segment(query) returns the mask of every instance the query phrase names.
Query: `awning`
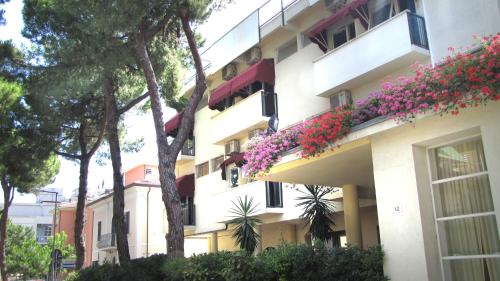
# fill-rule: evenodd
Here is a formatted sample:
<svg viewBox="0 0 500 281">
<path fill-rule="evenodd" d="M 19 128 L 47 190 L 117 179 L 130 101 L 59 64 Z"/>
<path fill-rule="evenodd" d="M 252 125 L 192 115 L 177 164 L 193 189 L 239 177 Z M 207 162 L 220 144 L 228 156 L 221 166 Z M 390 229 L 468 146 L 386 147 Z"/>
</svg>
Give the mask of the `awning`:
<svg viewBox="0 0 500 281">
<path fill-rule="evenodd" d="M 230 157 L 220 164 L 221 172 L 221 176 L 222 180 L 226 180 L 226 167 L 231 164 L 235 163 L 237 167 L 241 167 L 245 164 L 244 153 L 234 153 Z"/>
<path fill-rule="evenodd" d="M 183 113 L 183 111 L 180 112 L 175 115 L 175 116 L 165 123 L 164 127 L 165 133 L 166 131 L 167 136 L 175 137 L 177 134 L 177 130 L 180 125 L 182 119 Z"/>
<path fill-rule="evenodd" d="M 176 179 L 176 185 L 178 189 L 179 193 L 181 197 L 194 197 L 195 186 L 194 175 L 195 174 L 188 174 L 190 175 L 185 175 L 180 177 Z"/>
<path fill-rule="evenodd" d="M 326 52 L 328 48 L 326 35 L 323 31 L 337 22 L 349 15 L 353 11 L 362 5 L 366 4 L 369 0 L 354 0 L 335 13 L 323 20 L 318 23 L 309 31 L 308 36 L 312 42 L 316 43 L 320 48 L 324 52 Z"/>
<path fill-rule="evenodd" d="M 246 70 L 240 74 L 228 81 L 224 83 L 215 89 L 210 96 L 209 103 L 209 109 L 219 109 L 218 105 L 226 98 L 231 96 L 239 91 L 245 87 L 251 84 L 256 81 L 264 82 L 269 84 L 274 85 L 275 81 L 274 63 L 274 59 L 264 59 L 251 66 Z"/>
</svg>

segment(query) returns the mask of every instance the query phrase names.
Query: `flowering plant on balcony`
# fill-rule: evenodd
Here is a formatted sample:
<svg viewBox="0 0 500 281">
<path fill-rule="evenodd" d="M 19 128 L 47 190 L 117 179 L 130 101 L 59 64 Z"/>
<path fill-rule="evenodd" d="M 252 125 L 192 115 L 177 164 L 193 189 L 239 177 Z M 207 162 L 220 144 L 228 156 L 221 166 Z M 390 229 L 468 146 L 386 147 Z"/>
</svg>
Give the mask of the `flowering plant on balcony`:
<svg viewBox="0 0 500 281">
<path fill-rule="evenodd" d="M 333 111 L 328 112 L 304 122 L 304 128 L 300 135 L 300 144 L 303 149 L 301 153 L 301 157 L 308 158 L 320 154 L 333 143 L 345 135 L 353 125 L 352 110 L 349 106 L 342 108 L 337 108 Z"/>
<path fill-rule="evenodd" d="M 437 66 L 417 66 L 414 77 L 400 77 L 394 82 L 381 82 L 381 91 L 370 94 L 367 98 L 355 101 L 356 108 L 342 108 L 315 117 L 292 129 L 284 130 L 272 135 L 254 139 L 249 146 L 249 152 L 246 156 L 247 162 L 246 169 L 250 176 L 263 175 L 279 160 L 282 153 L 300 145 L 303 149 L 300 154 L 304 158 L 319 155 L 334 144 L 349 132 L 350 128 L 379 116 L 385 116 L 400 121 L 413 121 L 417 115 L 432 112 L 441 115 L 448 113 L 454 115 L 459 114 L 460 109 L 479 106 L 490 101 L 500 100 L 500 33 L 494 36 L 482 38 L 482 49 L 476 52 L 456 53 L 452 56 L 448 56 L 444 62 Z"/>
<path fill-rule="evenodd" d="M 453 57 L 448 56 L 442 64 L 434 67 L 430 66 L 418 66 L 413 77 L 400 77 L 396 83 L 388 82 L 381 83 L 382 93 L 378 97 L 378 114 L 385 115 L 401 121 L 412 121 L 416 115 L 432 111 L 439 114 L 450 113 L 454 115 L 458 114 L 460 109 L 485 104 L 491 100 L 500 100 L 499 90 L 500 86 L 500 63 L 498 59 L 500 52 L 500 33 L 495 36 L 482 38 L 483 47 L 481 51 L 465 53 L 457 52 Z M 453 52 L 453 48 L 449 50 Z"/>
<path fill-rule="evenodd" d="M 275 163 L 281 160 L 282 153 L 299 146 L 299 136 L 302 132 L 303 125 L 300 125 L 268 135 L 264 134 L 254 137 L 248 142 L 246 151 L 244 157 L 247 162 L 243 167 L 244 171 L 248 176 L 253 177 L 265 174 Z"/>
</svg>

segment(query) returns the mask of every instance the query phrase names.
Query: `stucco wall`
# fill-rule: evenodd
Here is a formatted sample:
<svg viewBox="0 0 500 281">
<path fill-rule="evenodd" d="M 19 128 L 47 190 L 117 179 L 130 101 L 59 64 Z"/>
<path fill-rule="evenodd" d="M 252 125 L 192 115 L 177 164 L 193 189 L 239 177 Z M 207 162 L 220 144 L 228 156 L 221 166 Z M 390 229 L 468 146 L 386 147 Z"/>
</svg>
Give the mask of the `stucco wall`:
<svg viewBox="0 0 500 281">
<path fill-rule="evenodd" d="M 441 280 L 440 274 L 437 243 L 433 215 L 427 168 L 426 147 L 477 133 L 481 134 L 484 146 L 486 160 L 495 208 L 498 214 L 500 207 L 500 151 L 498 147 L 500 140 L 500 132 L 498 125 L 500 121 L 500 103 L 494 102 L 485 107 L 481 107 L 466 110 L 457 116 L 447 115 L 443 117 L 435 116 L 429 117 L 419 120 L 414 124 L 406 124 L 380 134 L 372 136 L 372 149 L 373 163 L 381 241 L 386 253 L 385 271 L 392 280 Z M 497 225 L 500 225 L 500 217 L 497 215 Z"/>
<path fill-rule="evenodd" d="M 436 63 L 440 61 L 449 54 L 448 47 L 462 48 L 479 42 L 471 37 L 475 34 L 479 36 L 494 35 L 500 32 L 500 2 L 496 0 L 476 0 L 472 1 L 468 0 L 422 0 L 423 4 L 427 29 L 432 57 L 432 61 Z"/>
</svg>

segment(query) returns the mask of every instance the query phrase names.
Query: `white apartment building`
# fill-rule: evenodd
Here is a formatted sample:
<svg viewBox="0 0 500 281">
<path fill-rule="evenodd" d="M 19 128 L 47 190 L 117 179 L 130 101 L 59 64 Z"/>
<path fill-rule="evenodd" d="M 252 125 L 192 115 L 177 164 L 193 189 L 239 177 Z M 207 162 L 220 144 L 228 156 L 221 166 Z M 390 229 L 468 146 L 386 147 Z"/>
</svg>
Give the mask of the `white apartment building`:
<svg viewBox="0 0 500 281">
<path fill-rule="evenodd" d="M 239 168 L 246 143 L 259 130 L 265 130 L 270 116 L 278 115 L 280 128 L 286 128 L 351 99 L 360 99 L 379 89 L 380 81 L 389 76 L 411 75 L 413 63 L 438 64 L 448 53 L 448 47 L 462 48 L 474 44 L 473 34 L 480 36 L 495 34 L 500 31 L 500 2 L 493 0 L 287 0 L 270 1 L 247 17 L 202 54 L 209 87 L 196 113 L 193 135 L 189 142 L 195 142 L 196 152 L 194 157 L 177 161 L 178 177 L 195 173 L 194 205 L 196 210 L 195 228 L 186 233 L 186 244 L 197 239 L 206 239 L 209 251 L 232 250 L 237 249 L 227 225 L 233 201 L 240 196 L 249 195 L 258 203 L 257 215 L 263 222 L 259 230 L 263 240 L 258 250 L 278 245 L 282 241 L 293 243 L 306 243 L 308 239 L 304 221 L 299 218 L 301 211 L 296 206 L 301 183 L 339 187 L 334 195 L 338 208 L 338 215 L 335 219 L 338 240 L 363 247 L 381 244 L 386 254 L 384 270 L 391 280 L 500 280 L 500 237 L 498 233 L 500 202 L 500 104 L 492 102 L 483 107 L 463 110 L 459 116 L 419 116 L 413 125 L 380 118 L 356 127 L 343 139 L 339 148 L 309 159 L 302 159 L 294 153 L 284 156 L 265 178 L 253 179 L 244 178 Z M 481 201 L 479 209 L 445 211 L 472 199 Z M 180 114 L 164 125 L 169 135 L 175 136 Z M 186 81 L 183 94 L 189 97 L 194 89 L 194 76 Z M 450 159 L 462 162 L 457 169 Z"/>
</svg>

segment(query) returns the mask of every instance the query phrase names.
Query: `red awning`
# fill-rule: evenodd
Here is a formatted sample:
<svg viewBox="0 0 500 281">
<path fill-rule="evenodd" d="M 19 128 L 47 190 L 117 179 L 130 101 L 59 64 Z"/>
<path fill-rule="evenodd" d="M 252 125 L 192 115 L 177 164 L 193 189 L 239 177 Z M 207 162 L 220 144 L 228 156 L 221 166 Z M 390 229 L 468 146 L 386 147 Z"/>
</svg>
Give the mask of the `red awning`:
<svg viewBox="0 0 500 281">
<path fill-rule="evenodd" d="M 178 189 L 180 196 L 182 197 L 186 196 L 187 197 L 194 197 L 195 186 L 194 179 L 194 174 L 190 174 L 177 178 L 176 181 L 176 185 Z"/>
<path fill-rule="evenodd" d="M 326 40 L 321 40 L 327 38 L 317 38 L 323 36 L 322 31 L 344 18 L 352 12 L 362 5 L 366 4 L 369 0 L 354 0 L 335 13 L 323 20 L 318 23 L 309 31 L 308 36 L 312 42 L 316 43 L 325 53 L 327 50 L 327 46 L 325 46 Z"/>
<path fill-rule="evenodd" d="M 182 119 L 183 113 L 183 111 L 180 112 L 175 115 L 175 116 L 165 123 L 164 127 L 165 133 L 166 131 L 167 136 L 175 137 L 176 133 L 177 135 L 177 130 L 180 125 Z"/>
<path fill-rule="evenodd" d="M 245 164 L 244 153 L 235 153 L 230 156 L 230 157 L 220 164 L 222 181 L 223 180 L 226 180 L 226 167 L 231 164 L 235 163 L 237 167 L 241 167 Z"/>
<path fill-rule="evenodd" d="M 249 67 L 247 70 L 221 85 L 214 90 L 210 96 L 209 103 L 209 108 L 213 109 L 217 109 L 217 105 L 221 102 L 226 98 L 232 95 L 240 90 L 256 81 L 259 81 L 274 85 L 275 80 L 274 63 L 274 59 L 264 59 Z"/>
</svg>

